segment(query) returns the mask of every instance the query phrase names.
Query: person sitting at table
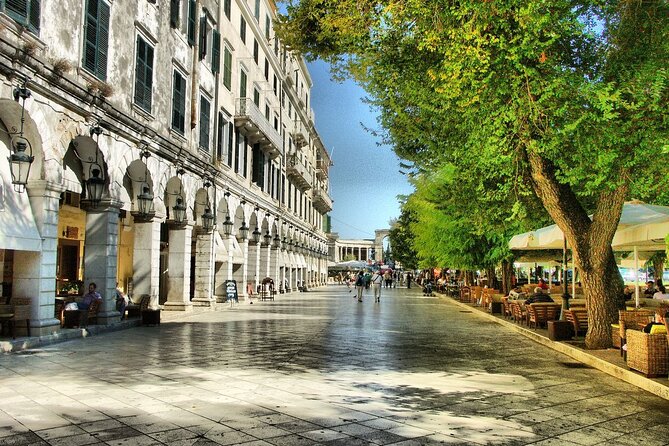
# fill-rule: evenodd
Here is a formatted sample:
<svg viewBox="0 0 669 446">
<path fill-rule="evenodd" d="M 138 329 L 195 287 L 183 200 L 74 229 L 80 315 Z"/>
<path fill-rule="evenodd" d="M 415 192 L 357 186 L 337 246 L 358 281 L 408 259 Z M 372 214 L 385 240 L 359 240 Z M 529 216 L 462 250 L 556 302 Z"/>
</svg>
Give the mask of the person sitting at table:
<svg viewBox="0 0 669 446">
<path fill-rule="evenodd" d="M 659 285 L 657 289 L 658 289 L 658 291 L 654 293 L 652 297 L 653 299 L 662 300 L 669 300 L 669 294 L 666 293 L 666 289 L 663 285 Z"/>
<path fill-rule="evenodd" d="M 95 300 L 102 300 L 102 297 L 100 293 L 96 291 L 96 283 L 92 282 L 89 285 L 88 293 L 83 296 L 83 300 L 77 304 L 78 310 L 87 310 L 90 306 Z"/>
<path fill-rule="evenodd" d="M 549 286 L 548 285 L 542 277 L 539 281 L 538 286 L 541 290 L 548 290 Z"/>
<path fill-rule="evenodd" d="M 515 286 L 509 293 L 509 299 L 511 300 L 515 300 L 522 299 L 525 297 L 525 293 L 522 292 L 522 287 L 520 286 Z"/>
<path fill-rule="evenodd" d="M 648 323 L 642 330 L 644 333 L 655 334 L 667 334 L 667 324 L 666 322 L 669 317 L 669 312 L 664 313 L 665 309 L 656 311 L 653 322 Z"/>
<path fill-rule="evenodd" d="M 633 286 L 628 285 L 624 288 L 623 292 L 624 296 L 624 300 L 627 301 L 631 300 L 633 298 L 635 291 Z"/>
<path fill-rule="evenodd" d="M 646 284 L 646 288 L 644 291 L 644 295 L 649 298 L 653 296 L 656 292 L 654 281 L 648 281 Z"/>
<path fill-rule="evenodd" d="M 525 305 L 529 305 L 532 303 L 538 303 L 542 302 L 551 303 L 555 301 L 539 287 L 536 287 L 533 294 L 524 302 Z"/>
<path fill-rule="evenodd" d="M 116 298 L 116 310 L 119 311 L 122 321 L 125 317 L 126 308 L 129 302 L 128 297 L 119 289 L 118 282 L 115 290 Z"/>
</svg>

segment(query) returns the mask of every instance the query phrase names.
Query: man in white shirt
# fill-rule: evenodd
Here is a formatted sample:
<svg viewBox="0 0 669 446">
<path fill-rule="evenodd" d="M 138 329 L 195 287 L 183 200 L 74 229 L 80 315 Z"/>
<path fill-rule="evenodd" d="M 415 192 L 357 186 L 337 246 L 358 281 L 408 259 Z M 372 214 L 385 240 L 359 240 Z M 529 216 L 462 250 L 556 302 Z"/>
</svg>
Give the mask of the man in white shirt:
<svg viewBox="0 0 669 446">
<path fill-rule="evenodd" d="M 371 279 L 371 283 L 372 285 L 375 302 L 380 302 L 381 288 L 384 279 L 382 275 L 377 271 L 375 271 L 372 276 Z"/>
</svg>

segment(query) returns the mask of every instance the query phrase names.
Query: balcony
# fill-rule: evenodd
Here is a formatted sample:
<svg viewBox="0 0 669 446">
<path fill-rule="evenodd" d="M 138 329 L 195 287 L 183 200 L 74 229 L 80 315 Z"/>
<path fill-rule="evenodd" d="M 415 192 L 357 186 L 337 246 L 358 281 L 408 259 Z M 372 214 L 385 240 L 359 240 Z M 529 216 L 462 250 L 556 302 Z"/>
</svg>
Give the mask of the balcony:
<svg viewBox="0 0 669 446">
<path fill-rule="evenodd" d="M 322 214 L 332 211 L 333 207 L 333 203 L 326 190 L 320 187 L 318 187 L 313 190 L 313 205 L 316 210 Z"/>
<path fill-rule="evenodd" d="M 311 187 L 311 177 L 306 166 L 302 164 L 295 154 L 288 156 L 286 170 L 287 176 L 297 188 L 303 191 L 309 190 Z"/>
<path fill-rule="evenodd" d="M 308 143 L 307 137 L 308 133 L 305 128 L 301 121 L 299 119 L 294 122 L 294 127 L 291 133 L 291 135 L 295 144 L 298 149 L 304 146 Z"/>
<path fill-rule="evenodd" d="M 262 150 L 266 152 L 272 159 L 276 158 L 282 154 L 282 143 L 280 134 L 276 131 L 254 103 L 251 98 L 237 98 L 236 103 L 234 121 L 236 126 L 248 139 L 250 144 L 260 144 Z"/>
<path fill-rule="evenodd" d="M 325 180 L 328 178 L 329 174 L 329 163 L 324 160 L 317 160 L 316 163 L 316 174 L 318 179 L 321 180 Z"/>
</svg>

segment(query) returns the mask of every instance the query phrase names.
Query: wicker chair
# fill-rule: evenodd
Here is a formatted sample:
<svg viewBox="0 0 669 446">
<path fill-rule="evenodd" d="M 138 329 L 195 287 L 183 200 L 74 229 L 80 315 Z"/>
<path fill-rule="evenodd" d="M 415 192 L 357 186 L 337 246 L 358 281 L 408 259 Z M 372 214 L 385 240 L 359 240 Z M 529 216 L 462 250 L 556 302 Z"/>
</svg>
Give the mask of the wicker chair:
<svg viewBox="0 0 669 446">
<path fill-rule="evenodd" d="M 518 302 L 510 302 L 511 307 L 512 317 L 515 322 L 520 323 L 526 322 L 527 313 L 524 305 L 522 305 Z"/>
<path fill-rule="evenodd" d="M 539 328 L 539 326 L 546 326 L 548 321 L 553 321 L 558 320 L 560 315 L 561 305 L 556 303 L 533 303 L 526 307 L 528 312 L 527 321 L 530 328 L 534 325 L 534 328 Z"/>
<path fill-rule="evenodd" d="M 466 286 L 462 286 L 460 290 L 460 302 L 469 303 L 471 296 L 471 288 Z"/>
<path fill-rule="evenodd" d="M 135 303 L 131 302 L 126 306 L 127 316 L 128 318 L 133 317 L 141 317 L 141 311 L 148 309 L 148 307 L 150 300 L 150 295 L 141 295 L 139 303 Z"/>
<path fill-rule="evenodd" d="M 31 306 L 31 298 L 27 297 L 12 297 L 10 300 L 10 304 L 13 308 L 14 318 L 15 323 L 25 323 L 27 335 L 30 336 L 30 328 Z"/>
<path fill-rule="evenodd" d="M 510 318 L 514 315 L 512 315 L 511 304 L 508 297 L 503 297 L 501 301 L 502 303 L 503 314 L 504 318 Z"/>
<path fill-rule="evenodd" d="M 629 368 L 636 370 L 644 374 L 648 377 L 654 377 L 667 375 L 669 370 L 669 347 L 666 334 L 649 334 L 641 331 L 628 329 L 626 333 L 627 345 L 627 364 Z"/>
<path fill-rule="evenodd" d="M 579 308 L 572 308 L 566 311 L 566 316 L 567 320 L 573 324 L 574 330 L 575 335 L 578 336 L 580 332 L 584 334 L 587 332 L 588 326 L 588 314 L 586 309 L 578 307 Z"/>
<path fill-rule="evenodd" d="M 638 309 L 636 310 L 619 310 L 619 324 L 612 324 L 613 332 L 613 346 L 620 349 L 621 356 L 625 356 L 625 353 L 622 347 L 626 342 L 626 329 L 641 330 L 644 326 L 653 321 L 654 315 L 654 311 Z M 616 336 L 616 329 L 619 336 Z"/>
</svg>

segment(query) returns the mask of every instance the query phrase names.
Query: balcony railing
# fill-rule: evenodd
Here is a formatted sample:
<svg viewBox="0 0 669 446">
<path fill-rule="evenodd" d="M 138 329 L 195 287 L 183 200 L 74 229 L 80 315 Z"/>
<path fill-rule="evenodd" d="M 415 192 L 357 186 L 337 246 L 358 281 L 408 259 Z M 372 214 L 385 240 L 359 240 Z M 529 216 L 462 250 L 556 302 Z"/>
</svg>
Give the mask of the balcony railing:
<svg viewBox="0 0 669 446">
<path fill-rule="evenodd" d="M 333 207 L 333 203 L 326 190 L 320 187 L 316 187 L 313 191 L 313 205 L 316 210 L 321 213 L 326 213 L 332 211 Z"/>
<path fill-rule="evenodd" d="M 283 151 L 281 137 L 278 131 L 275 130 L 270 123 L 258 108 L 251 98 L 238 98 L 236 102 L 234 122 L 236 127 L 249 138 L 249 144 L 260 144 L 262 149 L 270 155 L 270 157 L 275 158 L 281 155 Z"/>
<path fill-rule="evenodd" d="M 293 131 L 291 133 L 294 142 L 298 149 L 304 146 L 308 143 L 307 137 L 308 133 L 305 128 L 301 121 L 302 120 L 297 119 L 294 123 Z"/>
<path fill-rule="evenodd" d="M 300 162 L 299 158 L 294 153 L 287 158 L 286 174 L 288 178 L 292 180 L 296 187 L 303 191 L 310 189 L 312 186 L 312 181 L 306 166 Z"/>
<path fill-rule="evenodd" d="M 329 163 L 323 160 L 317 160 L 316 163 L 316 174 L 319 180 L 324 180 L 328 178 L 329 174 Z"/>
</svg>

